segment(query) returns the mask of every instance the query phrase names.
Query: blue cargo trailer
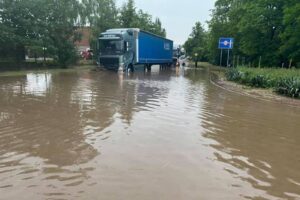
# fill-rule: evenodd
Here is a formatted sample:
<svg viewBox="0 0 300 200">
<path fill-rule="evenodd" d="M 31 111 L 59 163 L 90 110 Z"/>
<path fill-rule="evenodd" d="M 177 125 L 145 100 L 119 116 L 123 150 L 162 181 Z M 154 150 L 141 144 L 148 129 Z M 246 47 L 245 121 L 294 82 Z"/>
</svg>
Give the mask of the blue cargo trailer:
<svg viewBox="0 0 300 200">
<path fill-rule="evenodd" d="M 107 69 L 122 71 L 134 71 L 137 66 L 142 66 L 146 69 L 151 70 L 151 65 L 158 65 L 167 67 L 172 65 L 173 59 L 173 41 L 139 29 L 131 28 L 126 29 L 112 29 L 108 30 L 100 35 L 99 40 L 99 65 Z"/>
</svg>

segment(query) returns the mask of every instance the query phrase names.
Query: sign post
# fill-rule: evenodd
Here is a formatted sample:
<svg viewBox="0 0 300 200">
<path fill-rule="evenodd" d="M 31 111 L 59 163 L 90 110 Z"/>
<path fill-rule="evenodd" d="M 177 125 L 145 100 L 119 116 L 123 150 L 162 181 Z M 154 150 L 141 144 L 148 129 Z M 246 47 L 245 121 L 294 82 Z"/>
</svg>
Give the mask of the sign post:
<svg viewBox="0 0 300 200">
<path fill-rule="evenodd" d="M 229 66 L 229 62 L 230 54 L 230 50 L 228 48 L 227 59 L 227 68 Z"/>
<path fill-rule="evenodd" d="M 195 53 L 195 68 L 197 68 L 198 60 L 198 53 Z"/>
<path fill-rule="evenodd" d="M 220 60 L 220 66 L 222 66 L 222 59 L 223 53 L 223 49 L 227 49 L 228 50 L 227 55 L 227 67 L 229 66 L 230 50 L 231 49 L 233 49 L 234 39 L 232 38 L 220 38 L 219 40 L 219 44 L 218 48 L 221 49 Z"/>
<path fill-rule="evenodd" d="M 221 49 L 220 60 L 220 68 L 222 65 L 223 53 L 223 49 Z"/>
</svg>

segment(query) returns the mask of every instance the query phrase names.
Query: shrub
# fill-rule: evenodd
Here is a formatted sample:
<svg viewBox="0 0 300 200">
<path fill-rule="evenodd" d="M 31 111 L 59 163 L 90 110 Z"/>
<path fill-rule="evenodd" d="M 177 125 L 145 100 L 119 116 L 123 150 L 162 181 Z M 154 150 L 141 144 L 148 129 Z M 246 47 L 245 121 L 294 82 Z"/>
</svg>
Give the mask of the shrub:
<svg viewBox="0 0 300 200">
<path fill-rule="evenodd" d="M 264 75 L 256 75 L 252 77 L 251 76 L 250 82 L 250 86 L 263 88 L 267 88 L 269 85 L 269 77 L 268 77 Z"/>
<path fill-rule="evenodd" d="M 242 76 L 242 73 L 238 70 L 235 68 L 232 68 L 228 69 L 225 73 L 225 77 L 226 75 L 227 80 L 232 81 L 237 81 L 241 80 Z"/>
<path fill-rule="evenodd" d="M 280 80 L 275 88 L 275 91 L 280 94 L 288 96 L 295 98 L 299 98 L 300 96 L 300 78 L 298 77 L 290 77 L 286 78 L 283 78 Z"/>
<path fill-rule="evenodd" d="M 231 68 L 226 71 L 226 76 L 227 80 L 236 82 L 253 87 L 266 88 L 274 88 L 277 93 L 281 94 L 295 98 L 300 98 L 300 69 L 289 69 L 267 68 L 252 68 L 240 67 L 238 68 Z"/>
</svg>

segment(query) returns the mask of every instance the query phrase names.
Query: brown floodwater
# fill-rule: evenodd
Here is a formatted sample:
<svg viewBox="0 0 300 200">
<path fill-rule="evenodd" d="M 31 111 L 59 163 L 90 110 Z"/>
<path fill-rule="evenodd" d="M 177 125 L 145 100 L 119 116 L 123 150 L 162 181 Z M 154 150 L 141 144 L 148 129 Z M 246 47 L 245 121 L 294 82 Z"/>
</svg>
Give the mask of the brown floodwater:
<svg viewBox="0 0 300 200">
<path fill-rule="evenodd" d="M 275 102 L 268 102 L 229 92 L 211 84 L 209 71 L 205 69 L 193 69 L 161 70 L 155 69 L 150 73 L 138 72 L 132 75 L 122 75 L 112 72 L 94 72 L 90 71 L 43 73 L 29 73 L 23 76 L 7 77 L 0 77 L 0 199 L 60 199 L 149 200 L 158 199 L 162 200 L 237 199 L 300 199 L 300 109 Z"/>
</svg>

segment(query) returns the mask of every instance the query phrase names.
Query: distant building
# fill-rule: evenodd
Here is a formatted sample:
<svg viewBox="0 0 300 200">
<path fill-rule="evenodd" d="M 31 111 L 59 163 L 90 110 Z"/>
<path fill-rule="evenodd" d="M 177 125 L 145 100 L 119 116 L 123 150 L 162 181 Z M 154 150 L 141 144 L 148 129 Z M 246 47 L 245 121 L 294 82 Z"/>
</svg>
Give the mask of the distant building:
<svg viewBox="0 0 300 200">
<path fill-rule="evenodd" d="M 82 36 L 82 37 L 80 41 L 75 42 L 76 48 L 77 46 L 78 53 L 80 53 L 86 51 L 88 49 L 90 49 L 90 44 L 91 32 L 91 28 L 89 27 L 81 27 L 77 30 Z"/>
</svg>

